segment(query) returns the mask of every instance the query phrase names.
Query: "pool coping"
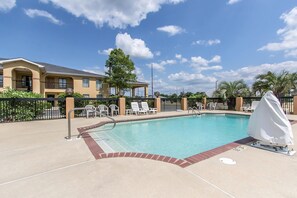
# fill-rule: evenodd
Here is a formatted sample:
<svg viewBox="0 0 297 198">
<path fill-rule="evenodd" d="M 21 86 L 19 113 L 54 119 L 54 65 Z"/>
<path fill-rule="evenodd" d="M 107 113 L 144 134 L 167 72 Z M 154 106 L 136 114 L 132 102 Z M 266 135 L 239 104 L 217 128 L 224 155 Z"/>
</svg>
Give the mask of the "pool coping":
<svg viewBox="0 0 297 198">
<path fill-rule="evenodd" d="M 149 159 L 173 164 L 178 166 L 184 168 L 207 159 L 235 148 L 241 145 L 247 144 L 251 142 L 255 141 L 255 139 L 251 137 L 247 137 L 227 144 L 220 146 L 210 150 L 193 155 L 183 159 L 176 158 L 162 155 L 146 153 L 130 152 L 123 152 L 105 153 L 104 151 L 91 136 L 87 132 L 88 130 L 96 128 L 113 122 L 107 121 L 103 121 L 93 125 L 82 127 L 77 129 L 80 134 L 82 134 L 82 137 L 96 160 L 107 158 L 125 157 L 129 157 L 145 159 Z M 127 122 L 149 120 L 175 117 L 190 116 L 196 114 L 184 114 L 186 115 L 181 115 L 165 116 L 167 117 L 160 116 L 149 118 L 132 119 L 122 120 L 116 122 Z M 251 116 L 249 115 L 240 114 L 232 113 L 214 113 L 217 114 L 240 115 L 243 116 Z M 292 125 L 297 123 L 297 120 L 290 120 L 291 124 Z M 202 113 L 205 114 L 213 114 L 211 113 Z"/>
</svg>

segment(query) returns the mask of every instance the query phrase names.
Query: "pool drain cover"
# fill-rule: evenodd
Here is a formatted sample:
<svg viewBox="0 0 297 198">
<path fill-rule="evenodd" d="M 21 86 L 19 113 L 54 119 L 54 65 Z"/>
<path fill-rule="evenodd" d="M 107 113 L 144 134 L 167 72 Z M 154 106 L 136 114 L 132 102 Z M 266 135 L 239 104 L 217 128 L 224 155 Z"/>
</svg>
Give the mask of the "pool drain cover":
<svg viewBox="0 0 297 198">
<path fill-rule="evenodd" d="M 223 163 L 229 165 L 235 165 L 236 163 L 237 162 L 232 159 L 228 158 L 220 158 L 219 160 Z"/>
</svg>

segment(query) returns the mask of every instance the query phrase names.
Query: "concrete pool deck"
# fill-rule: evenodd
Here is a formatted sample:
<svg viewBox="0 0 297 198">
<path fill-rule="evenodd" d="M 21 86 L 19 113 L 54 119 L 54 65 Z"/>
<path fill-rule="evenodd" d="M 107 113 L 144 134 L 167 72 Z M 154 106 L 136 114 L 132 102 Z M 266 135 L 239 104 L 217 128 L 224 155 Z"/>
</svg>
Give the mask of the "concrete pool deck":
<svg viewBox="0 0 297 198">
<path fill-rule="evenodd" d="M 184 168 L 171 164 L 153 160 L 134 158 L 108 158 L 96 160 L 85 143 L 83 139 L 67 141 L 63 138 L 67 135 L 67 119 L 58 120 L 0 124 L 0 192 L 1 198 L 6 197 L 269 197 L 297 197 L 297 154 L 291 157 L 258 149 L 245 145 L 243 149 L 233 149 Z M 72 134 L 78 134 L 76 128 L 95 124 L 101 121 L 106 121 L 106 118 L 77 118 L 72 120 Z M 236 161 L 237 165 L 226 165 L 219 162 L 219 157 L 228 157 Z M 156 115 L 146 116 L 116 116 L 117 120 L 151 117 Z M 166 116 L 186 114 L 189 112 L 166 112 L 157 114 L 157 116 Z M 293 130 L 296 144 L 297 132 L 297 126 L 295 123 Z M 297 116 L 288 115 L 290 119 L 297 120 Z M 223 111 L 213 111 L 223 113 Z M 297 150 L 297 145 L 293 148 Z"/>
</svg>

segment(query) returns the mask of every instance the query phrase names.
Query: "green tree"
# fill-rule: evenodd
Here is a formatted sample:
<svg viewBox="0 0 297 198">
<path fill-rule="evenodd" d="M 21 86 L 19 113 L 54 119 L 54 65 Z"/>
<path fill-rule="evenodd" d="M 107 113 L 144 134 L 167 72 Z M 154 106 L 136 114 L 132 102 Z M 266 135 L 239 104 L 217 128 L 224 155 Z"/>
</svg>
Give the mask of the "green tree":
<svg viewBox="0 0 297 198">
<path fill-rule="evenodd" d="M 113 50 L 112 50 L 107 61 L 106 60 L 105 68 L 106 66 L 108 70 L 109 71 L 105 72 L 108 77 L 106 80 L 110 85 L 116 88 L 116 94 L 118 94 L 119 90 L 123 90 L 129 88 L 130 88 L 130 86 L 129 82 L 135 82 L 137 78 L 134 72 L 135 68 L 133 61 L 130 59 L 129 55 L 125 55 L 125 53 L 120 49 L 115 49 Z"/>
<path fill-rule="evenodd" d="M 256 76 L 256 80 L 252 87 L 254 93 L 260 93 L 261 96 L 266 92 L 270 90 L 278 97 L 283 96 L 289 93 L 290 93 L 291 89 L 296 89 L 297 75 L 296 73 L 289 74 L 291 73 L 284 71 L 278 74 L 270 71 L 265 74 L 261 74 Z"/>
<path fill-rule="evenodd" d="M 238 96 L 245 96 L 249 95 L 250 92 L 248 87 L 246 83 L 242 80 L 236 80 L 238 81 L 229 82 L 225 81 L 221 82 L 218 86 L 218 90 L 215 91 L 215 92 L 219 98 L 221 95 L 221 97 L 225 96 L 227 98 L 234 98 Z"/>
<path fill-rule="evenodd" d="M 218 88 L 215 92 L 215 96 L 216 95 L 224 100 L 224 101 L 227 100 L 228 108 L 229 110 L 233 110 L 235 107 L 235 97 L 240 96 L 245 96 L 250 94 L 249 89 L 246 83 L 242 80 L 236 80 L 238 81 L 229 82 L 225 81 L 221 82 L 218 86 Z"/>
</svg>

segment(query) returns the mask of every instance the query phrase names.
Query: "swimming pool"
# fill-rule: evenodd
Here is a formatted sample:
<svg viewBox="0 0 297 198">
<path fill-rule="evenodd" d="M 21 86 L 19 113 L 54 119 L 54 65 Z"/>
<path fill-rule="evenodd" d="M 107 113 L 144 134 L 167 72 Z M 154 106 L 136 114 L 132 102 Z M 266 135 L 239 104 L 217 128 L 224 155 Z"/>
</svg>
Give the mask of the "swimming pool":
<svg viewBox="0 0 297 198">
<path fill-rule="evenodd" d="M 223 114 L 206 114 L 199 116 L 189 116 L 168 118 L 153 120 L 137 121 L 121 123 L 118 123 L 113 130 L 102 131 L 102 129 L 107 129 L 111 127 L 108 124 L 99 128 L 93 130 L 90 134 L 97 143 L 104 151 L 105 153 L 118 152 L 137 152 L 163 155 L 182 159 L 229 143 L 243 138 L 247 137 L 248 116 L 242 116 Z"/>
</svg>

